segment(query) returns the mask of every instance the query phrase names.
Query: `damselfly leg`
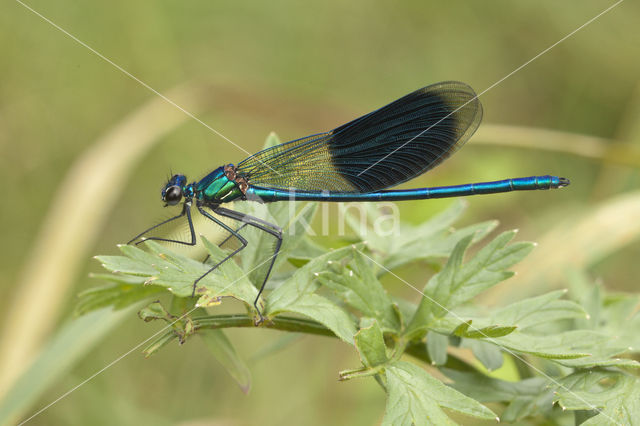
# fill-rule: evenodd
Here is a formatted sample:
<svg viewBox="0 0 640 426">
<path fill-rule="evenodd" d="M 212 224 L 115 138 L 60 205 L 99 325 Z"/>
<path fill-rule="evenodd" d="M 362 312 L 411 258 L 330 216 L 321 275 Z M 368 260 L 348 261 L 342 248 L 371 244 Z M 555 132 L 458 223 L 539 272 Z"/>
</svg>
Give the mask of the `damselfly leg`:
<svg viewBox="0 0 640 426">
<path fill-rule="evenodd" d="M 205 210 L 203 205 L 197 203 L 197 207 L 200 213 L 208 219 L 212 221 L 217 224 L 230 233 L 230 237 L 236 237 L 240 242 L 241 246 L 228 255 L 222 260 L 213 266 L 206 272 L 201 276 L 195 280 L 193 284 L 193 288 L 192 297 L 195 296 L 197 283 L 210 273 L 216 269 L 226 261 L 234 256 L 247 246 L 248 242 L 245 238 L 238 234 L 238 232 L 224 223 L 215 217 Z M 216 211 L 215 209 L 212 211 Z"/>
<path fill-rule="evenodd" d="M 158 241 L 168 242 L 192 246 L 196 245 L 196 238 L 190 210 L 191 204 L 190 202 L 185 202 L 181 213 L 157 224 L 147 229 L 130 240 L 127 244 L 130 244 L 142 237 L 149 232 L 159 227 L 182 217 L 186 215 L 187 217 L 190 232 L 191 242 L 157 237 L 151 237 L 143 238 L 135 243 L 135 246 L 145 241 L 151 240 Z"/>
<path fill-rule="evenodd" d="M 214 211 L 222 216 L 228 217 L 235 220 L 243 222 L 243 225 L 249 225 L 254 227 L 275 237 L 276 241 L 274 252 L 271 256 L 267 272 L 259 290 L 258 294 L 254 302 L 254 306 L 259 316 L 258 323 L 264 322 L 264 318 L 258 304 L 261 295 L 265 287 L 278 255 L 282 244 L 282 229 L 278 226 L 265 221 L 250 215 L 220 207 L 217 207 Z"/>
</svg>

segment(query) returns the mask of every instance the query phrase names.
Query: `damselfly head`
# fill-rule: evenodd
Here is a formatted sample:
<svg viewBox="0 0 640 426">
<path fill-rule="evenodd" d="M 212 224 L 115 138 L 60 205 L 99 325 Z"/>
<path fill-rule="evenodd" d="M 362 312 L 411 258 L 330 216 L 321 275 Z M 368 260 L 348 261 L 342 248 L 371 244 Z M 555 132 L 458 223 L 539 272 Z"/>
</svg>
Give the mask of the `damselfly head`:
<svg viewBox="0 0 640 426">
<path fill-rule="evenodd" d="M 185 185 L 187 180 L 184 175 L 176 174 L 171 177 L 165 186 L 162 190 L 161 195 L 163 201 L 168 205 L 174 205 L 178 204 L 181 200 L 183 196 L 183 189 Z"/>
</svg>

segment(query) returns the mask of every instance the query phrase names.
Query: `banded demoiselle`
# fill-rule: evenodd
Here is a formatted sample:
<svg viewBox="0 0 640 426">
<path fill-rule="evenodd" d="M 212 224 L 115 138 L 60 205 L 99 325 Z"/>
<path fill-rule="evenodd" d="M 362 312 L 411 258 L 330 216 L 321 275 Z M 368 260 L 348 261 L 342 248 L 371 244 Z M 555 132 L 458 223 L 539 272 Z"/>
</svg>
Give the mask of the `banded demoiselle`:
<svg viewBox="0 0 640 426">
<path fill-rule="evenodd" d="M 229 164 L 219 167 L 197 182 L 187 183 L 186 175 L 178 174 L 171 177 L 162 190 L 161 195 L 166 207 L 176 205 L 183 200 L 181 213 L 144 231 L 129 242 L 136 241 L 153 229 L 184 216 L 188 219 L 191 241 L 184 241 L 155 237 L 144 238 L 136 244 L 148 239 L 195 246 L 196 239 L 191 213 L 193 202 L 201 214 L 224 229 L 240 242 L 240 246 L 194 281 L 193 296 L 198 282 L 248 245 L 248 241 L 238 233 L 240 228 L 249 225 L 274 236 L 276 242 L 266 275 L 253 304 L 262 322 L 263 318 L 258 303 L 282 244 L 282 231 L 280 227 L 255 217 L 220 206 L 233 201 L 255 201 L 263 203 L 295 200 L 326 201 L 393 201 L 430 199 L 525 190 L 559 188 L 569 185 L 569 179 L 546 175 L 450 186 L 399 190 L 385 190 L 422 174 L 438 165 L 461 147 L 476 132 L 482 117 L 482 106 L 472 88 L 461 82 L 450 81 L 437 83 L 417 90 L 381 108 L 325 133 L 316 134 L 268 148 L 247 158 L 236 165 Z M 215 217 L 211 212 L 243 223 L 238 229 L 234 229 Z"/>
</svg>

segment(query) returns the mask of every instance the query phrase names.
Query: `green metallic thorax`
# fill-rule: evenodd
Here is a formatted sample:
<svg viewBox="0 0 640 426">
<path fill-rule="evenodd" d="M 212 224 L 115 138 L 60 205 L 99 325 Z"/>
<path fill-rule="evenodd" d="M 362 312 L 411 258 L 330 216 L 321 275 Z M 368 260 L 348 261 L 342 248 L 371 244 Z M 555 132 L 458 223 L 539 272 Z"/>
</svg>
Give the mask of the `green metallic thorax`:
<svg viewBox="0 0 640 426">
<path fill-rule="evenodd" d="M 195 184 L 195 197 L 207 203 L 217 204 L 230 202 L 242 197 L 243 195 L 236 182 L 229 180 L 225 174 L 223 167 L 218 168 Z"/>
</svg>

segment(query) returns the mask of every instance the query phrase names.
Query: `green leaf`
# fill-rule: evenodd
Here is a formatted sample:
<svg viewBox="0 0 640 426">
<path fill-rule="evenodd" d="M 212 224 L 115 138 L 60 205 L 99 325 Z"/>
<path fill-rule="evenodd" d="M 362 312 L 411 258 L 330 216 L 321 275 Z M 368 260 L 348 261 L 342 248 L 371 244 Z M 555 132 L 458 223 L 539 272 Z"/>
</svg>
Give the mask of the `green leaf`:
<svg viewBox="0 0 640 426">
<path fill-rule="evenodd" d="M 227 337 L 223 330 L 213 329 L 203 329 L 198 333 L 205 343 L 213 355 L 222 365 L 231 376 L 238 384 L 243 392 L 247 394 L 251 387 L 251 374 L 245 362 L 240 358 L 232 344 Z"/>
<path fill-rule="evenodd" d="M 104 307 L 111 306 L 115 309 L 121 309 L 136 303 L 150 298 L 160 293 L 165 291 L 162 287 L 151 285 L 142 286 L 142 283 L 131 284 L 117 283 L 113 283 L 89 289 L 78 294 L 79 300 L 75 307 L 74 315 L 83 315 L 94 310 L 100 309 Z"/>
<path fill-rule="evenodd" d="M 270 312 L 267 316 L 274 316 L 282 313 L 289 312 L 297 313 L 308 317 L 322 324 L 328 328 L 338 337 L 346 343 L 353 344 L 353 337 L 356 332 L 355 321 L 346 311 L 334 303 L 323 297 L 316 294 L 305 294 L 297 298 L 295 302 L 285 307 L 278 307 L 278 310 Z"/>
<path fill-rule="evenodd" d="M 314 259 L 299 269 L 287 280 L 269 294 L 267 298 L 264 314 L 270 317 L 287 312 L 295 312 L 309 317 L 321 323 L 330 329 L 345 342 L 353 344 L 353 337 L 356 331 L 355 322 L 344 309 L 320 295 L 314 294 L 321 284 L 317 278 L 322 270 L 331 262 L 340 262 L 344 265 L 349 261 L 358 248 L 357 246 L 350 246 L 332 251 Z"/>
<path fill-rule="evenodd" d="M 424 288 L 424 295 L 416 312 L 407 329 L 406 335 L 413 338 L 419 337 L 439 319 L 461 304 L 470 300 L 478 294 L 513 275 L 513 273 L 505 270 L 513 265 L 529 253 L 533 246 L 529 243 L 522 243 L 506 244 L 515 236 L 515 231 L 502 233 L 477 253 L 475 257 L 463 265 L 462 261 L 465 252 L 472 240 L 472 236 L 466 236 L 459 241 L 442 271 L 432 277 Z"/>
<path fill-rule="evenodd" d="M 150 254 L 136 247 L 125 245 L 119 246 L 119 249 L 127 256 L 96 256 L 95 258 L 102 263 L 103 267 L 112 272 L 125 274 L 145 276 L 153 276 L 156 272 L 155 263 L 164 263 L 164 260 L 156 258 Z"/>
<path fill-rule="evenodd" d="M 557 321 L 567 319 L 586 319 L 586 314 L 582 307 L 571 301 L 557 299 L 566 293 L 563 289 L 540 296 L 529 298 L 498 309 L 488 317 L 481 317 L 468 313 L 469 307 L 462 313 L 450 312 L 447 316 L 443 317 L 432 323 L 430 328 L 444 334 L 456 334 L 458 328 L 466 330 L 469 328 L 473 331 L 485 330 L 474 338 L 491 337 L 498 337 L 502 331 L 506 332 L 515 327 L 522 332 L 527 332 L 531 328 Z M 467 327 L 466 323 L 473 322 L 473 326 Z M 461 322 L 462 317 L 467 318 L 465 322 Z M 483 337 L 483 333 L 488 335 Z M 467 335 L 461 337 L 471 337 Z"/>
<path fill-rule="evenodd" d="M 464 253 L 471 241 L 472 237 L 468 235 L 458 242 L 443 270 L 430 279 L 425 288 L 423 293 L 424 295 L 410 323 L 406 332 L 406 336 L 411 336 L 427 329 L 437 318 L 445 316 L 449 307 L 449 302 L 457 289 L 454 281 L 455 277 L 455 271 L 460 270 Z"/>
<path fill-rule="evenodd" d="M 574 302 L 566 300 L 557 300 L 565 294 L 566 290 L 558 290 L 540 296 L 528 298 L 514 303 L 499 309 L 491 316 L 490 322 L 502 324 L 512 324 L 516 326 L 521 330 L 554 321 L 573 318 L 586 318 L 587 314 L 581 306 Z"/>
<path fill-rule="evenodd" d="M 570 275 L 572 287 L 571 297 L 578 301 L 588 311 L 588 317 L 580 321 L 576 321 L 576 327 L 597 330 L 619 337 L 617 339 L 630 349 L 636 351 L 640 350 L 640 335 L 637 331 L 640 327 L 640 310 L 636 309 L 640 301 L 640 295 L 636 294 L 614 293 L 605 293 L 601 285 L 590 282 L 584 274 L 575 271 Z"/>
<path fill-rule="evenodd" d="M 453 332 L 454 335 L 470 339 L 475 339 L 497 337 L 501 337 L 511 333 L 517 328 L 514 326 L 501 326 L 493 325 L 481 328 L 471 327 L 473 321 L 469 320 L 460 324 Z"/>
<path fill-rule="evenodd" d="M 385 254 L 388 248 L 399 235 L 391 229 L 384 229 L 383 232 L 377 232 L 368 225 L 372 224 L 375 228 L 376 224 L 384 223 L 387 219 L 392 218 L 385 209 L 386 203 L 350 203 L 339 206 L 340 214 L 344 219 L 349 228 L 357 235 L 359 240 L 366 241 L 367 246 L 373 251 L 385 246 Z M 355 206 L 358 217 L 352 211 Z M 394 233 L 394 238 L 389 238 L 390 233 Z"/>
<path fill-rule="evenodd" d="M 252 307 L 257 294 L 257 290 L 243 271 L 231 258 L 213 272 L 208 274 L 198 282 L 196 293 L 211 297 L 217 298 L 223 296 L 230 296 L 243 301 Z M 203 238 L 203 242 L 209 253 L 213 262 L 218 262 L 226 257 L 227 253 L 223 252 L 220 248 Z M 200 303 L 199 299 L 198 304 L 204 306 Z M 204 293 L 201 289 L 204 288 Z"/>
<path fill-rule="evenodd" d="M 586 421 L 584 425 L 636 424 L 640 407 L 640 380 L 636 377 L 619 372 L 600 370 L 591 370 L 587 371 L 579 371 L 560 380 L 560 384 L 556 390 L 556 402 L 565 409 L 578 410 L 597 410 L 598 414 Z"/>
<path fill-rule="evenodd" d="M 482 340 L 476 339 L 463 339 L 460 347 L 466 347 L 471 349 L 474 355 L 488 371 L 494 371 L 502 367 L 504 360 L 503 353 L 499 347 Z"/>
<path fill-rule="evenodd" d="M 589 330 L 572 330 L 561 332 L 537 334 L 516 329 L 512 333 L 499 337 L 485 337 L 484 341 L 513 352 L 526 353 L 540 357 L 552 359 L 556 362 L 566 366 L 587 367 L 594 365 L 619 365 L 634 366 L 639 364 L 632 360 L 619 360 L 611 359 L 611 356 L 624 352 L 627 348 L 622 348 L 617 344 L 615 339 L 600 332 Z M 455 323 L 449 316 L 446 321 L 438 321 L 436 331 L 443 333 L 447 333 Z"/>
<path fill-rule="evenodd" d="M 497 226 L 497 222 L 493 221 L 477 224 L 455 231 L 451 227 L 465 209 L 466 203 L 462 201 L 456 201 L 445 211 L 418 226 L 401 223 L 390 238 L 385 232 L 375 232 L 378 225 L 384 222 L 388 216 L 380 207 L 386 205 L 382 203 L 377 204 L 371 203 L 357 205 L 362 217 L 356 218 L 349 209 L 345 215 L 346 222 L 361 240 L 366 240 L 367 247 L 374 253 L 379 254 L 379 260 L 389 270 L 415 261 L 448 256 L 456 243 L 465 236 L 474 235 L 474 242 L 483 238 Z M 372 229 L 366 224 L 372 224 Z"/>
<path fill-rule="evenodd" d="M 142 276 L 130 275 L 124 275 L 117 273 L 108 274 L 104 273 L 92 273 L 88 276 L 95 279 L 98 279 L 113 283 L 129 284 L 134 285 L 140 285 L 145 284 L 146 278 Z"/>
<path fill-rule="evenodd" d="M 154 284 L 167 288 L 170 292 L 179 297 L 188 297 L 192 295 L 194 281 L 210 270 L 211 266 L 178 254 L 152 241 L 147 241 L 147 245 L 162 263 L 157 261 L 154 265 L 156 269 L 154 276 L 149 278 Z M 208 274 L 197 283 L 196 294 L 202 296 L 198 302 L 199 306 L 207 306 L 212 300 L 216 300 L 220 297 L 230 296 L 243 301 L 251 307 L 258 293 L 256 289 L 233 259 L 229 259 L 214 271 Z M 214 264 L 224 259 L 229 253 L 209 242 L 206 238 L 202 238 L 202 242 L 208 251 Z"/>
<path fill-rule="evenodd" d="M 487 341 L 515 352 L 526 353 L 540 357 L 558 360 L 568 360 L 576 358 L 588 357 L 611 338 L 600 333 L 587 330 L 572 330 L 555 334 L 539 336 L 516 331 L 504 337 L 487 339 Z"/>
<path fill-rule="evenodd" d="M 426 342 L 428 354 L 432 361 L 432 365 L 444 365 L 447 360 L 447 350 L 449 341 L 447 336 L 431 331 L 427 332 L 427 338 Z"/>
<path fill-rule="evenodd" d="M 628 352 L 628 348 L 623 347 L 616 345 L 617 339 L 608 339 L 590 348 L 590 356 L 576 359 L 559 359 L 554 361 L 561 365 L 572 368 L 616 367 L 640 368 L 640 363 L 633 359 L 616 357 L 622 354 Z"/>
<path fill-rule="evenodd" d="M 355 345 L 360 355 L 361 361 L 365 367 L 375 367 L 388 362 L 388 359 L 382 331 L 377 321 L 372 318 L 362 318 L 360 324 L 360 328 L 354 337 Z"/>
<path fill-rule="evenodd" d="M 299 269 L 287 280 L 271 292 L 267 298 L 267 306 L 265 310 L 265 314 L 275 314 L 282 311 L 296 302 L 296 300 L 305 295 L 315 293 L 320 286 L 319 275 L 328 265 L 332 265 L 334 262 L 343 267 L 348 263 L 353 255 L 355 250 L 353 246 L 347 246 L 327 253 L 312 260 Z"/>
<path fill-rule="evenodd" d="M 344 267 L 342 263 L 330 263 L 325 270 L 319 273 L 319 281 L 324 285 L 330 288 L 345 302 L 362 313 L 363 316 L 377 319 L 383 331 L 399 333 L 401 326 L 401 320 L 397 310 L 386 291 L 382 286 L 373 272 L 373 268 L 360 251 L 356 251 L 351 262 L 348 267 Z"/>
<path fill-rule="evenodd" d="M 310 239 L 305 237 L 299 238 L 299 244 L 292 253 L 289 253 L 287 257 L 289 262 L 293 265 L 297 267 L 301 267 L 302 266 L 312 259 L 325 253 L 326 249 L 317 244 Z"/>
<path fill-rule="evenodd" d="M 480 373 L 470 372 L 464 372 L 448 369 L 442 369 L 443 373 L 454 381 L 452 387 L 477 401 L 488 403 L 506 403 L 507 407 L 500 418 L 502 422 L 517 422 L 529 416 L 550 413 L 552 406 L 553 393 L 548 389 L 549 381 L 539 377 L 514 382 L 510 382 L 493 378 Z M 477 341 L 473 343 L 484 343 Z"/>
<path fill-rule="evenodd" d="M 119 247 L 126 256 L 102 256 L 98 257 L 106 268 L 120 274 L 113 279 L 117 281 L 135 282 L 140 277 L 145 277 L 145 283 L 150 283 L 165 288 L 178 297 L 189 297 L 193 294 L 193 283 L 207 272 L 212 267 L 174 252 L 153 241 L 147 241 L 146 245 L 150 249 L 149 253 L 133 246 L 125 245 Z M 214 271 L 208 274 L 198 282 L 196 293 L 202 296 L 199 303 L 202 307 L 224 296 L 234 297 L 252 306 L 258 291 L 251 283 L 236 263 L 231 259 L 224 263 Z M 228 253 L 203 238 L 203 243 L 210 253 L 212 261 L 217 262 L 225 258 Z M 111 295 L 115 300 L 117 296 Z"/>
<path fill-rule="evenodd" d="M 373 204 L 375 203 L 358 204 L 359 212 L 365 212 L 364 217 L 357 218 L 347 210 L 345 217 L 347 225 L 362 239 L 367 241 L 367 246 L 373 251 L 387 254 L 383 257 L 395 256 L 401 263 L 405 255 L 414 256 L 425 248 L 423 242 L 428 241 L 432 242 L 438 238 L 442 238 L 449 234 L 451 225 L 456 221 L 465 209 L 466 205 L 464 201 L 457 200 L 446 210 L 418 226 L 414 226 L 402 223 L 391 238 L 379 236 L 368 227 L 368 223 L 376 224 L 383 220 L 388 215 L 378 207 L 384 203 Z M 419 251 L 413 249 L 419 242 Z M 391 259 L 387 259 L 386 264 L 392 264 Z"/>
<path fill-rule="evenodd" d="M 440 235 L 433 237 L 429 236 L 429 232 L 423 233 L 424 231 L 421 226 L 417 229 L 405 229 L 404 232 L 410 240 L 403 244 L 384 261 L 385 265 L 388 269 L 394 269 L 414 261 L 425 260 L 448 257 L 458 241 L 468 236 L 472 236 L 472 243 L 476 243 L 488 235 L 497 225 L 498 221 L 489 221 L 477 224 L 453 231 L 449 228 L 443 229 Z M 397 246 L 402 243 L 396 243 Z"/>
<path fill-rule="evenodd" d="M 471 416 L 484 419 L 497 419 L 496 415 L 485 406 L 437 380 L 416 365 L 402 361 L 398 361 L 385 368 L 387 382 L 388 396 L 387 405 L 383 425 L 410 425 L 455 424 L 441 408 L 444 407 Z"/>
</svg>

